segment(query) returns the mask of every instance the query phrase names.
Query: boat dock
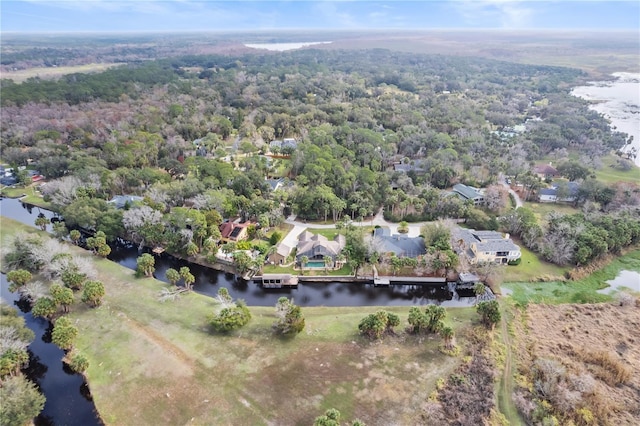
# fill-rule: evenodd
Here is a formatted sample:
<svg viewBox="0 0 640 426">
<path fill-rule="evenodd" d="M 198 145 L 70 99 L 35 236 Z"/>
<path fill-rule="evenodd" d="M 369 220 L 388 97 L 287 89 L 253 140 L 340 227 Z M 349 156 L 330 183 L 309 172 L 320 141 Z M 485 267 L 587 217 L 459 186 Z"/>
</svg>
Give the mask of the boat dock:
<svg viewBox="0 0 640 426">
<path fill-rule="evenodd" d="M 290 274 L 264 274 L 259 277 L 254 277 L 254 280 L 258 281 L 262 286 L 264 288 L 297 288 L 298 284 L 298 277 Z"/>
</svg>

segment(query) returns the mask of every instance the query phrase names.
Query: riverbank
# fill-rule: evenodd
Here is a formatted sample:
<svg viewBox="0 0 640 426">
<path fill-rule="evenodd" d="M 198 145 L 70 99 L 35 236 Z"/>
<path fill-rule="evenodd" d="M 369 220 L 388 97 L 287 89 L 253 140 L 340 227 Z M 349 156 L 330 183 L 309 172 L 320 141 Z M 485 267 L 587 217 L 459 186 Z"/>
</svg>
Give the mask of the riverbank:
<svg viewBox="0 0 640 426">
<path fill-rule="evenodd" d="M 271 327 L 276 318 L 274 307 L 250 307 L 253 318 L 245 328 L 229 335 L 215 335 L 209 328 L 207 318 L 214 310 L 214 299 L 191 292 L 172 302 L 158 302 L 158 294 L 167 284 L 151 278 L 135 279 L 133 271 L 108 260 L 98 258 L 75 246 L 70 246 L 75 254 L 91 259 L 107 291 L 102 306 L 93 309 L 77 302 L 69 315 L 80 331 L 76 347 L 89 357 L 90 366 L 86 373 L 97 409 L 106 424 L 311 424 L 315 417 L 329 408 L 337 408 L 348 418 L 360 418 L 369 423 L 383 414 L 383 423 L 417 424 L 420 419 L 420 408 L 434 389 L 438 379 L 448 377 L 462 361 L 461 357 L 449 357 L 439 352 L 440 339 L 436 337 L 390 336 L 381 342 L 371 343 L 359 336 L 357 325 L 363 317 L 380 309 L 375 307 L 332 308 L 328 307 L 303 308 L 306 329 L 294 339 L 282 339 L 273 335 Z M 460 346 L 465 344 L 465 330 L 469 329 L 477 315 L 472 307 L 449 309 L 446 323 L 455 329 Z M 401 317 L 400 331 L 406 327 L 409 307 L 383 307 Z M 13 223 L 9 227 L 3 217 L 3 237 L 12 236 L 24 226 Z"/>
<path fill-rule="evenodd" d="M 636 156 L 633 160 L 636 166 L 640 166 L 640 73 L 618 72 L 612 74 L 614 81 L 591 81 L 588 86 L 575 87 L 571 92 L 572 95 L 594 102 L 588 107 L 606 116 L 611 122 L 611 126 L 614 130 L 625 133 L 633 138 L 632 142 L 625 147 L 620 147 L 625 153 L 635 149 Z"/>
</svg>

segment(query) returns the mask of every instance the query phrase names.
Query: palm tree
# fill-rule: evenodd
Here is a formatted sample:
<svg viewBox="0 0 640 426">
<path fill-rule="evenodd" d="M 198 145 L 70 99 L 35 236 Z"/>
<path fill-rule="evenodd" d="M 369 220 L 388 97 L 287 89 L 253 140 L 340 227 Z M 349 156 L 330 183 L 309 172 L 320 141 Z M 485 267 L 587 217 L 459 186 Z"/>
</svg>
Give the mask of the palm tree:
<svg viewBox="0 0 640 426">
<path fill-rule="evenodd" d="M 332 267 L 333 260 L 330 256 L 326 255 L 323 257 L 325 269 L 325 273 L 328 273 L 328 269 L 331 265 Z"/>
<path fill-rule="evenodd" d="M 301 275 L 304 275 L 304 268 L 307 263 L 308 263 L 309 259 L 306 255 L 300 258 L 301 268 Z"/>
<path fill-rule="evenodd" d="M 476 301 L 482 296 L 485 294 L 486 290 L 486 288 L 484 284 L 480 282 L 479 282 L 475 284 L 474 288 L 474 292 L 476 297 Z"/>
<path fill-rule="evenodd" d="M 441 328 L 440 332 L 440 336 L 444 339 L 444 345 L 445 349 L 449 350 L 453 349 L 455 345 L 454 342 L 454 333 L 452 328 L 447 326 Z"/>
<path fill-rule="evenodd" d="M 38 216 L 35 221 L 35 225 L 39 227 L 40 227 L 41 230 L 46 231 L 46 228 L 47 226 L 50 222 L 50 220 L 43 215 L 42 216 Z"/>
</svg>

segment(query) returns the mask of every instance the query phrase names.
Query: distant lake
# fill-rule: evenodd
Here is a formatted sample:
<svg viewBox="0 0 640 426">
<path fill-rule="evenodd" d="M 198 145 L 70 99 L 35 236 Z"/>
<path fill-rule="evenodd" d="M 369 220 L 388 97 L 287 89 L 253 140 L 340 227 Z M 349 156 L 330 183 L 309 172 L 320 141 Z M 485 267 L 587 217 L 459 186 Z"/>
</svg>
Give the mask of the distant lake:
<svg viewBox="0 0 640 426">
<path fill-rule="evenodd" d="M 611 120 L 611 125 L 616 127 L 617 131 L 624 132 L 633 137 L 632 147 L 636 147 L 639 154 L 635 160 L 636 165 L 640 166 L 640 73 L 619 72 L 612 74 L 617 79 L 613 81 L 590 82 L 588 86 L 580 86 L 573 89 L 571 94 L 584 99 L 598 102 L 590 106 L 591 109 L 601 113 Z"/>
<path fill-rule="evenodd" d="M 299 49 L 304 47 L 308 47 L 314 45 L 324 44 L 328 44 L 333 43 L 330 41 L 322 41 L 318 42 L 309 42 L 287 43 L 267 43 L 243 44 L 247 47 L 257 49 L 263 49 L 271 51 L 285 51 Z"/>
</svg>

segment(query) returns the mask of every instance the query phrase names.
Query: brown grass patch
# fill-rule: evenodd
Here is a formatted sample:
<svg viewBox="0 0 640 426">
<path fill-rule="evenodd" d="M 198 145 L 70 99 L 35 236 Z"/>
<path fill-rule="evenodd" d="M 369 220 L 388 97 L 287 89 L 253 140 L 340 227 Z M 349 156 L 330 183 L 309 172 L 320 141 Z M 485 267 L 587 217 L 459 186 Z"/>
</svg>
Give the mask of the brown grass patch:
<svg viewBox="0 0 640 426">
<path fill-rule="evenodd" d="M 640 310 L 632 306 L 620 306 L 615 304 L 569 305 L 532 305 L 527 308 L 525 336 L 520 334 L 523 351 L 520 355 L 520 373 L 522 377 L 517 394 L 517 402 L 521 410 L 528 411 L 525 415 L 533 415 L 534 400 L 544 394 L 551 407 L 547 414 L 555 416 L 561 423 L 571 421 L 577 424 L 587 424 L 586 418 L 592 413 L 596 424 L 640 424 L 640 407 L 638 403 L 638 391 L 640 387 Z M 540 362 L 555 365 L 554 374 L 546 377 L 540 375 Z"/>
</svg>

